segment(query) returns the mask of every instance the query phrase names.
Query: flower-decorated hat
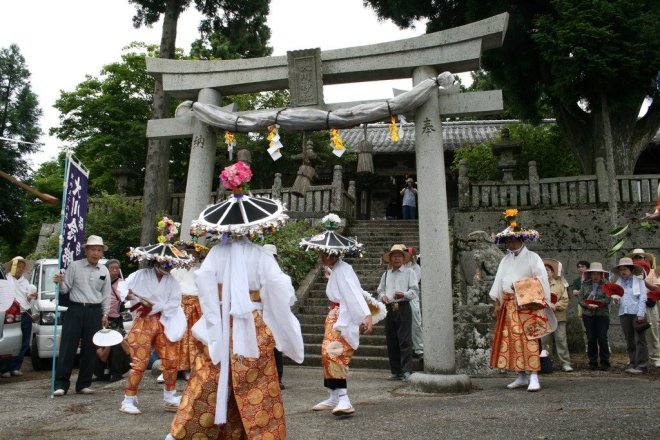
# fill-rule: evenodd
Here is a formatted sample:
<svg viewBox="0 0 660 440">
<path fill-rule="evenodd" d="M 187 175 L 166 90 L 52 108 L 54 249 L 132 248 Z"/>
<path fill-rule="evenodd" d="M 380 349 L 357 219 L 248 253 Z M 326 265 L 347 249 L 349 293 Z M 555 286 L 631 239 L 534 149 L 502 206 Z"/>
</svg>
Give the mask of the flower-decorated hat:
<svg viewBox="0 0 660 440">
<path fill-rule="evenodd" d="M 533 229 L 522 229 L 517 219 L 518 215 L 518 209 L 507 209 L 503 214 L 507 227 L 499 233 L 492 235 L 493 241 L 498 244 L 505 243 L 507 239 L 519 239 L 523 241 L 536 241 L 539 237 L 539 232 Z"/>
<path fill-rule="evenodd" d="M 356 238 L 347 238 L 335 232 L 341 225 L 341 220 L 338 215 L 331 213 L 322 218 L 321 223 L 327 229 L 323 232 L 312 237 L 302 239 L 299 244 L 305 251 L 313 250 L 325 253 L 331 255 L 343 256 L 348 254 L 351 255 L 361 255 L 364 246 L 358 242 Z"/>
<path fill-rule="evenodd" d="M 157 228 L 159 233 L 158 240 L 158 244 L 144 246 L 142 247 L 131 248 L 127 255 L 132 259 L 139 261 L 147 260 L 163 263 L 167 266 L 189 268 L 193 261 L 193 257 L 183 250 L 179 249 L 170 242 L 178 232 L 178 227 L 181 225 L 166 217 L 159 221 Z"/>
<path fill-rule="evenodd" d="M 239 161 L 235 164 L 227 167 L 220 173 L 220 178 L 224 187 L 233 191 L 233 195 L 228 199 L 216 204 L 207 207 L 191 225 L 191 234 L 195 236 L 209 235 L 218 237 L 224 243 L 231 238 L 240 238 L 244 236 L 251 238 L 275 231 L 281 227 L 288 219 L 282 204 L 279 200 L 250 196 L 246 194 L 252 175 L 250 168 L 243 161 Z"/>
</svg>

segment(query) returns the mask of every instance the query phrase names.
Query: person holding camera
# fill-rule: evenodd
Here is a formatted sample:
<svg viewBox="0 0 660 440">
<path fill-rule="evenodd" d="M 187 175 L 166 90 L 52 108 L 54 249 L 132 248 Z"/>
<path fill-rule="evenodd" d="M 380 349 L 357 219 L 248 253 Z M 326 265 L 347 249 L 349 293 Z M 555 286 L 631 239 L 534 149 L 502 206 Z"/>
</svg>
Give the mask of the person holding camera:
<svg viewBox="0 0 660 440">
<path fill-rule="evenodd" d="M 406 178 L 406 186 L 399 192 L 402 197 L 402 209 L 403 219 L 417 219 L 417 200 L 416 200 L 418 191 L 414 186 L 414 180 L 411 178 Z"/>
</svg>

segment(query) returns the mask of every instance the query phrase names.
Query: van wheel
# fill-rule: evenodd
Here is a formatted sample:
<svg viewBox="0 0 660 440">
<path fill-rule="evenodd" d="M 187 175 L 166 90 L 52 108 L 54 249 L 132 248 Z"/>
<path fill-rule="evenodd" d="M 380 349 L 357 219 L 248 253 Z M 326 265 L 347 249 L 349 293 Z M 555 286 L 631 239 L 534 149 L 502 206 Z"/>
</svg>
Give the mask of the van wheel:
<svg viewBox="0 0 660 440">
<path fill-rule="evenodd" d="M 35 371 L 39 371 L 48 369 L 51 365 L 51 358 L 40 358 L 37 343 L 35 337 L 32 341 L 31 348 L 30 347 L 32 365 Z"/>
</svg>

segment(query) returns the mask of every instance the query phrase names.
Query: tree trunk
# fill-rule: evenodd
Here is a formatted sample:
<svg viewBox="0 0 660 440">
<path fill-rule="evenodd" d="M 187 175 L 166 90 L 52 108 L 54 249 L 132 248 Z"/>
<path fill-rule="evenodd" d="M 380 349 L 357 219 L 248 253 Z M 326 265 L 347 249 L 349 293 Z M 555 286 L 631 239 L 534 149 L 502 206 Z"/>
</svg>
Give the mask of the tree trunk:
<svg viewBox="0 0 660 440">
<path fill-rule="evenodd" d="M 565 139 L 576 154 L 585 174 L 593 174 L 595 169 L 595 157 L 606 157 L 607 142 L 612 142 L 613 165 L 607 163 L 608 173 L 613 171 L 618 175 L 628 175 L 633 174 L 637 160 L 660 127 L 660 104 L 656 105 L 652 104 L 644 118 L 638 119 L 640 106 L 627 104 L 617 100 L 616 104 L 612 104 L 610 97 L 603 95 L 600 100 L 600 105 L 592 105 L 589 112 L 585 112 L 577 106 L 554 105 L 553 109 L 559 126 Z M 603 131 L 606 124 L 609 128 L 609 134 Z M 637 101 L 642 103 L 642 97 Z"/>
<path fill-rule="evenodd" d="M 618 183 L 616 173 L 613 134 L 610 119 L 610 113 L 607 96 L 603 93 L 601 97 L 602 125 L 602 129 L 608 175 L 609 180 L 608 185 L 608 201 L 611 227 L 615 228 L 618 221 Z"/>
<path fill-rule="evenodd" d="M 144 245 L 155 242 L 156 234 L 156 216 L 161 212 L 167 211 L 169 207 L 169 193 L 168 189 L 170 145 L 169 140 L 157 140 L 149 139 L 145 169 L 145 179 L 142 202 L 141 231 L 140 244 Z M 167 0 L 167 9 L 163 17 L 163 24 L 159 56 L 162 58 L 171 59 L 175 58 L 175 51 L 177 24 L 180 12 L 176 0 Z M 151 119 L 161 119 L 167 117 L 168 107 L 168 100 L 163 90 L 162 79 L 158 76 L 155 81 Z"/>
</svg>

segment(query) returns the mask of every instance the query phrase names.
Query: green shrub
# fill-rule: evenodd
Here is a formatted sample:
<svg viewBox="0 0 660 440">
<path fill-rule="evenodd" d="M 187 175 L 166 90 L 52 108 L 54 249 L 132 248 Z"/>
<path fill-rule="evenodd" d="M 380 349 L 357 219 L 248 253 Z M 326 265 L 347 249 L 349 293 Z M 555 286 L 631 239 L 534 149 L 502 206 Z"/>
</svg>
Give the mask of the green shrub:
<svg viewBox="0 0 660 440">
<path fill-rule="evenodd" d="M 256 244 L 272 244 L 277 246 L 280 266 L 284 272 L 291 277 L 294 287 L 298 288 L 300 284 L 310 271 L 314 268 L 318 261 L 318 255 L 314 252 L 306 252 L 299 247 L 299 243 L 302 238 L 314 235 L 319 232 L 319 229 L 313 227 L 306 221 L 292 221 L 280 229 L 277 233 L 266 235 L 264 241 Z"/>
<path fill-rule="evenodd" d="M 515 157 L 517 163 L 514 173 L 514 179 L 526 180 L 528 176 L 528 163 L 536 160 L 537 170 L 540 178 L 560 177 L 580 175 L 581 171 L 578 161 L 572 149 L 562 138 L 556 125 L 552 124 L 533 125 L 517 123 L 509 125 L 511 140 L 521 146 L 521 153 Z M 466 159 L 469 179 L 473 181 L 498 181 L 502 179 L 502 174 L 498 167 L 499 158 L 492 153 L 492 146 L 501 140 L 476 144 L 466 144 L 455 150 L 453 159 L 450 169 L 458 173 L 460 161 Z"/>
<path fill-rule="evenodd" d="M 140 240 L 141 208 L 141 203 L 132 198 L 116 194 L 112 195 L 106 193 L 92 200 L 88 212 L 86 232 L 87 236 L 92 235 L 98 235 L 102 237 L 109 250 L 105 252 L 105 258 L 113 258 L 119 260 L 122 264 L 122 270 L 125 277 L 138 268 L 136 263 L 130 261 L 126 254 L 130 248 L 138 245 Z"/>
</svg>

